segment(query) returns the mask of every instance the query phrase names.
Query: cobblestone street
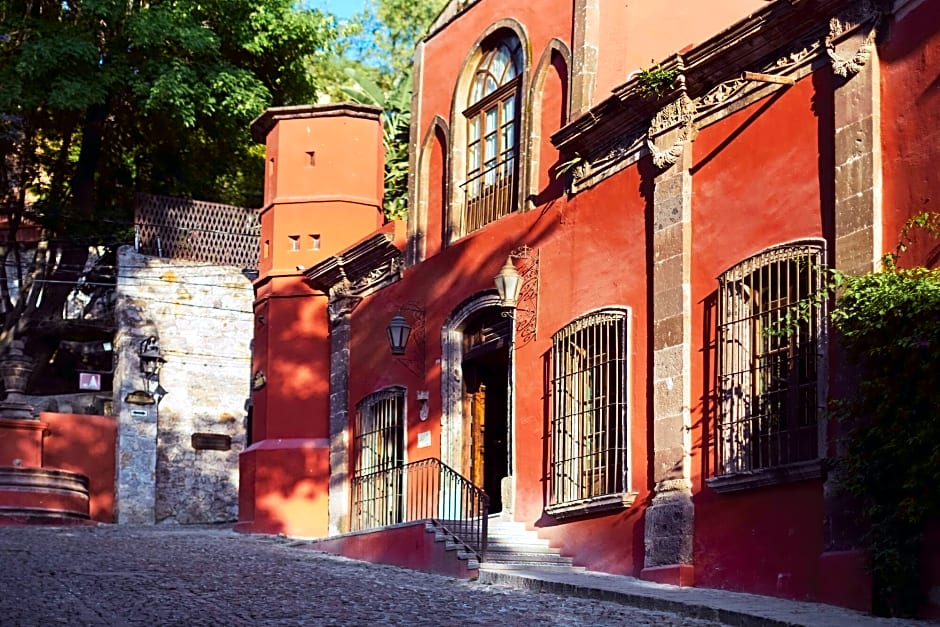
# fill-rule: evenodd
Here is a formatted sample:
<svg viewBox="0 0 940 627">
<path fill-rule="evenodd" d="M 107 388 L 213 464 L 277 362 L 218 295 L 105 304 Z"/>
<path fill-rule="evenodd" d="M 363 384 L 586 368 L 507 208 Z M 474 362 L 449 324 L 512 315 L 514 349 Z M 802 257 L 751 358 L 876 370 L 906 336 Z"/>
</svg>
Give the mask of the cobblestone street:
<svg viewBox="0 0 940 627">
<path fill-rule="evenodd" d="M 182 527 L 7 527 L 0 527 L 0 626 L 96 625 L 615 625 L 704 627 L 719 624 L 603 602 L 490 586 L 380 565 L 365 564 L 294 547 L 285 539 L 239 535 L 225 529 Z"/>
</svg>

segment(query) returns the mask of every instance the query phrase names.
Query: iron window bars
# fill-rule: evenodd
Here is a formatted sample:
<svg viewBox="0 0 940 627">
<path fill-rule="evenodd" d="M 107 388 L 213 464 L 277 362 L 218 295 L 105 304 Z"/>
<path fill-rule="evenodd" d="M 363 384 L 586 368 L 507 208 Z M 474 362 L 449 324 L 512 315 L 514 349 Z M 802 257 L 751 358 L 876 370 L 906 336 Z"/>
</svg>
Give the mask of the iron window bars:
<svg viewBox="0 0 940 627">
<path fill-rule="evenodd" d="M 365 529 L 401 522 L 403 487 L 401 473 L 390 472 L 404 465 L 404 389 L 396 387 L 379 391 L 363 399 L 358 405 L 354 429 L 354 444 L 356 488 L 353 494 L 353 519 L 351 523 L 353 529 Z"/>
<path fill-rule="evenodd" d="M 628 439 L 627 416 L 627 343 L 628 311 L 616 309 L 607 309 L 589 313 L 575 320 L 554 335 L 551 357 L 553 391 L 551 485 L 551 504 L 562 504 L 625 492 L 628 488 L 627 445 Z"/>
<path fill-rule="evenodd" d="M 822 281 L 824 250 L 821 244 L 803 242 L 776 247 L 749 258 L 729 270 L 719 278 L 717 343 L 718 365 L 717 475 L 748 473 L 818 458 L 819 382 L 823 372 L 824 295 Z"/>
</svg>

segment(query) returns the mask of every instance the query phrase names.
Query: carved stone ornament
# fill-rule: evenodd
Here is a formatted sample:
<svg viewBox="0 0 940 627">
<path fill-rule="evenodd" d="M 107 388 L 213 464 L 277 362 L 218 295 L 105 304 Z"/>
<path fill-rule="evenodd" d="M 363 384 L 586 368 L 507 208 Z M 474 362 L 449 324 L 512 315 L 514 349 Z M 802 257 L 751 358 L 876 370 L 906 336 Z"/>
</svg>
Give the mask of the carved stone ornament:
<svg viewBox="0 0 940 627">
<path fill-rule="evenodd" d="M 829 25 L 829 32 L 825 40 L 826 51 L 831 61 L 834 73 L 842 78 L 849 78 L 858 74 L 870 59 L 874 48 L 878 25 L 882 16 L 882 12 L 878 5 L 870 0 L 866 0 L 855 4 L 843 13 L 831 19 Z M 845 34 L 870 22 L 870 28 L 862 44 L 852 56 L 847 59 L 837 54 L 835 41 Z"/>
<path fill-rule="evenodd" d="M 361 297 L 349 296 L 335 298 L 331 298 L 328 307 L 329 320 L 331 324 L 335 324 L 343 320 L 348 318 L 361 301 Z"/>
<path fill-rule="evenodd" d="M 694 120 L 696 109 L 695 103 L 686 94 L 682 94 L 679 99 L 669 104 L 658 112 L 651 122 L 646 139 L 647 147 L 657 168 L 664 170 L 675 164 L 681 155 L 686 142 L 694 138 Z M 661 150 L 656 146 L 654 137 L 678 125 L 680 129 L 677 139 L 668 149 Z"/>
<path fill-rule="evenodd" d="M 399 278 L 404 266 L 400 255 L 388 260 L 365 275 L 354 283 L 349 286 L 349 292 L 358 295 L 364 295 L 368 292 L 383 285 L 393 279 Z"/>
<path fill-rule="evenodd" d="M 610 166 L 639 152 L 643 145 L 645 134 L 632 134 L 622 137 L 608 149 L 600 151 L 599 155 L 581 163 L 572 170 L 573 181 L 577 184 L 594 173 L 602 171 Z"/>
<path fill-rule="evenodd" d="M 703 95 L 695 100 L 697 115 L 701 117 L 727 106 L 731 102 L 744 96 L 754 86 L 753 82 L 739 75 L 734 78 L 723 82 L 716 85 Z M 798 67 L 808 62 L 820 53 L 821 44 L 818 34 L 794 43 L 789 52 L 770 63 L 754 69 L 758 72 L 780 76 L 785 76 L 794 71 Z"/>
</svg>

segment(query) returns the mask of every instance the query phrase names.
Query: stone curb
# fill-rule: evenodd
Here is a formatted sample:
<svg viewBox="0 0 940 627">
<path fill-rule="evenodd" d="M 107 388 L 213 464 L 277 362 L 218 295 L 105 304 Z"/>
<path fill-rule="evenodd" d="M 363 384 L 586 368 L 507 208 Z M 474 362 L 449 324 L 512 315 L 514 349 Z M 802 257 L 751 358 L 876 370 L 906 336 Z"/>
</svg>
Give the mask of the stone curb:
<svg viewBox="0 0 940 627">
<path fill-rule="evenodd" d="M 697 588 L 681 588 L 637 581 L 632 578 L 600 574 L 562 574 L 543 572 L 531 569 L 512 571 L 501 571 L 480 569 L 478 583 L 503 585 L 538 592 L 546 592 L 612 602 L 648 610 L 669 612 L 690 618 L 714 621 L 735 627 L 810 627 L 917 626 L 924 627 L 926 622 L 879 618 L 844 608 L 814 603 L 792 601 L 743 593 Z M 693 598 L 686 600 L 671 598 L 680 595 L 687 595 Z"/>
</svg>

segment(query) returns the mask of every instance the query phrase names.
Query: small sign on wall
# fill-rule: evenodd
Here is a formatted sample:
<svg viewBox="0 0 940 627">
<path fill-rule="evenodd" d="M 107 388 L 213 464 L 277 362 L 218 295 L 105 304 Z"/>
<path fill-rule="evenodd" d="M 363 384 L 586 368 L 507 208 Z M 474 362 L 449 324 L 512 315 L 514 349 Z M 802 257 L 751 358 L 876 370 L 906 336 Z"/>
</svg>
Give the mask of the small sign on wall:
<svg viewBox="0 0 940 627">
<path fill-rule="evenodd" d="M 101 374 L 96 373 L 79 372 L 79 390 L 100 391 L 101 389 Z"/>
<path fill-rule="evenodd" d="M 431 431 L 418 432 L 417 447 L 420 448 L 431 447 Z"/>
</svg>

